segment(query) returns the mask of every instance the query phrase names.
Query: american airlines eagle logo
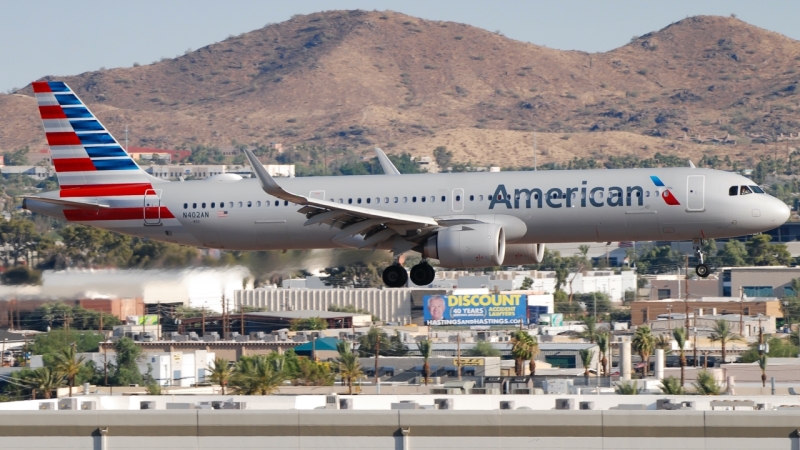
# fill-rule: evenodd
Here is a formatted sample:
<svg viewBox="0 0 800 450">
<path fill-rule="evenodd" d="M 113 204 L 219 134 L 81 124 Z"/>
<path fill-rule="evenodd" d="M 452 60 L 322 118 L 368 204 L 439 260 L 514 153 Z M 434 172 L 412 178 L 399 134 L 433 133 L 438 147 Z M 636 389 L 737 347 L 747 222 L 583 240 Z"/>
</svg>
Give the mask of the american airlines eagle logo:
<svg viewBox="0 0 800 450">
<path fill-rule="evenodd" d="M 668 188 L 663 191 L 662 197 L 667 204 L 673 206 L 680 206 L 680 203 L 677 199 L 671 192 Z M 655 176 L 650 176 L 650 177 L 654 184 L 658 187 L 665 187 L 665 184 L 661 181 L 659 177 Z"/>
</svg>

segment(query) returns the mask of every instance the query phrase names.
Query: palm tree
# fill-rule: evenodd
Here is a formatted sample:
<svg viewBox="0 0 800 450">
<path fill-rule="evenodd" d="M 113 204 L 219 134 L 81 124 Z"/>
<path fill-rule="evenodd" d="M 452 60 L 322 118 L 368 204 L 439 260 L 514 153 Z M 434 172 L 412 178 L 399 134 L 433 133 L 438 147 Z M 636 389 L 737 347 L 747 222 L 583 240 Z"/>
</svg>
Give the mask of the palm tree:
<svg viewBox="0 0 800 450">
<path fill-rule="evenodd" d="M 641 357 L 643 365 L 643 373 L 644 377 L 647 377 L 649 368 L 649 358 L 652 353 L 655 346 L 655 338 L 651 332 L 651 329 L 647 326 L 640 326 L 636 331 L 632 343 L 632 347 Z"/>
<path fill-rule="evenodd" d="M 597 340 L 597 344 L 599 348 L 600 356 L 600 362 L 602 369 L 603 376 L 607 376 L 607 370 L 606 366 L 607 360 L 606 355 L 609 351 L 610 337 L 610 333 L 606 332 L 598 333 Z"/>
<path fill-rule="evenodd" d="M 529 346 L 530 354 L 529 359 L 530 357 L 529 367 L 530 375 L 533 376 L 535 375 L 536 365 L 536 356 L 540 354 L 540 349 L 538 343 L 538 339 L 534 336 L 529 335 L 530 339 Z"/>
<path fill-rule="evenodd" d="M 286 371 L 284 369 L 284 361 L 283 356 L 261 355 L 253 356 L 242 356 L 236 364 L 235 369 L 230 381 L 232 388 L 237 394 L 244 395 L 266 395 L 275 392 L 287 377 Z"/>
<path fill-rule="evenodd" d="M 595 343 L 600 332 L 597 326 L 597 322 L 596 317 L 589 316 L 584 319 L 585 330 L 578 333 L 576 337 L 586 340 L 591 343 Z"/>
<path fill-rule="evenodd" d="M 69 383 L 69 396 L 72 396 L 72 390 L 74 386 L 75 378 L 80 371 L 84 364 L 85 356 L 78 357 L 76 353 L 76 347 L 74 344 L 61 350 L 55 357 L 55 369 L 66 377 Z"/>
<path fill-rule="evenodd" d="M 662 383 L 660 387 L 663 393 L 669 395 L 683 395 L 684 391 L 683 386 L 680 384 L 678 379 L 672 376 L 662 379 Z"/>
<path fill-rule="evenodd" d="M 352 394 L 352 390 L 353 382 L 362 376 L 363 374 L 357 355 L 351 351 L 349 343 L 341 342 L 336 346 L 340 356 L 336 360 L 339 365 L 339 371 L 343 382 L 345 382 L 349 389 L 349 394 Z"/>
<path fill-rule="evenodd" d="M 680 385 L 682 389 L 685 384 L 685 367 L 686 365 L 685 348 L 687 340 L 687 331 L 684 327 L 680 327 L 673 330 L 673 336 L 679 348 L 681 374 L 680 379 Z"/>
<path fill-rule="evenodd" d="M 636 382 L 619 382 L 615 387 L 615 393 L 619 395 L 636 395 L 640 392 Z"/>
<path fill-rule="evenodd" d="M 594 355 L 594 351 L 590 349 L 581 349 L 580 352 L 580 357 L 585 370 L 584 371 L 584 376 L 587 377 L 589 376 L 589 371 L 592 359 Z"/>
<path fill-rule="evenodd" d="M 32 389 L 42 392 L 45 399 L 51 399 L 52 391 L 64 385 L 64 374 L 57 370 L 52 369 L 48 367 L 42 367 L 34 371 L 29 380 L 32 384 Z"/>
<path fill-rule="evenodd" d="M 655 348 L 664 350 L 665 355 L 671 353 L 672 349 L 672 340 L 670 336 L 664 335 L 659 335 L 655 341 Z"/>
<path fill-rule="evenodd" d="M 511 338 L 512 348 L 511 352 L 512 356 L 515 361 L 515 372 L 517 376 L 524 376 L 523 362 L 531 357 L 532 352 L 531 348 L 532 340 L 530 335 L 524 331 L 520 330 L 511 334 Z"/>
<path fill-rule="evenodd" d="M 765 387 L 766 380 L 767 378 L 766 374 L 767 362 L 767 358 L 768 358 L 766 354 L 761 354 L 758 360 L 758 364 L 760 368 L 762 373 L 761 377 L 762 381 L 762 387 Z"/>
<path fill-rule="evenodd" d="M 715 342 L 719 341 L 721 345 L 721 350 L 722 362 L 724 363 L 726 359 L 726 344 L 731 341 L 740 341 L 743 339 L 740 335 L 735 333 L 731 330 L 729 322 L 725 320 L 716 320 L 709 338 L 710 341 Z"/>
<path fill-rule="evenodd" d="M 210 379 L 221 386 L 221 391 L 222 395 L 226 395 L 226 387 L 233 374 L 233 369 L 231 368 L 228 360 L 217 356 L 214 361 L 214 365 L 207 368 L 210 373 Z"/>
<path fill-rule="evenodd" d="M 425 380 L 425 385 L 428 386 L 428 381 L 430 377 L 430 372 L 429 357 L 431 356 L 432 346 L 431 342 L 427 339 L 418 342 L 417 345 L 420 352 L 424 360 L 423 368 L 423 372 Z M 457 370 L 462 370 L 458 366 Z"/>
<path fill-rule="evenodd" d="M 705 370 L 704 370 L 697 373 L 695 382 L 693 385 L 697 394 L 702 395 L 719 395 L 721 391 L 721 387 L 717 383 L 713 375 Z"/>
</svg>

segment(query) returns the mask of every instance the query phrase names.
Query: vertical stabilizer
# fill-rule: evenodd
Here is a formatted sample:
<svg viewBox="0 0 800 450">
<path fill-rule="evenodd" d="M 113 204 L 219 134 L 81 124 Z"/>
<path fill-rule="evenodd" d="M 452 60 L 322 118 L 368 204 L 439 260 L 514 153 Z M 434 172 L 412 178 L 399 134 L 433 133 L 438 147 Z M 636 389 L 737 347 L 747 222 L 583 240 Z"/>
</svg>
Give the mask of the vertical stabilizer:
<svg viewBox="0 0 800 450">
<path fill-rule="evenodd" d="M 65 190 L 82 196 L 94 192 L 92 196 L 116 193 L 127 195 L 143 194 L 147 189 L 152 189 L 151 183 L 160 181 L 143 171 L 70 88 L 64 82 L 32 82 L 33 91 L 38 103 L 44 129 L 51 152 L 53 164 L 63 196 Z"/>
</svg>

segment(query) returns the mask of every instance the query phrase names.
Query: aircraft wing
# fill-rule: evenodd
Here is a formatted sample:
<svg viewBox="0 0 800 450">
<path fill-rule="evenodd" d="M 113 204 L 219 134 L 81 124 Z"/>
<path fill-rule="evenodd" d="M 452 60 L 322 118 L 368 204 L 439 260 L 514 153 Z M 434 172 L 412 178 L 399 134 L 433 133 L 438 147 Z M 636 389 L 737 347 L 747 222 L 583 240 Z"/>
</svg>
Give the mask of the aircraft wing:
<svg viewBox="0 0 800 450">
<path fill-rule="evenodd" d="M 335 236 L 334 240 L 360 235 L 364 237 L 363 242 L 359 244 L 359 248 L 368 247 L 373 247 L 397 235 L 402 235 L 412 229 L 422 229 L 432 227 L 439 227 L 439 223 L 433 217 L 399 213 L 311 198 L 289 192 L 282 188 L 266 170 L 250 150 L 245 149 L 244 151 L 256 176 L 259 180 L 262 188 L 266 193 L 280 199 L 305 206 L 298 211 L 307 217 L 306 225 L 320 224 L 324 223 L 343 230 Z"/>
</svg>

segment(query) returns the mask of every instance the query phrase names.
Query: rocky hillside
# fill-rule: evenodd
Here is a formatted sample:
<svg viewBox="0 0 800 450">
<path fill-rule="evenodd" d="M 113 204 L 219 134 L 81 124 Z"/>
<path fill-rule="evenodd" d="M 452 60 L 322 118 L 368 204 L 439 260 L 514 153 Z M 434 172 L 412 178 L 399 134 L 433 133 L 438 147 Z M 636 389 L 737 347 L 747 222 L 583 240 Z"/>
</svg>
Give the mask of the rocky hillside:
<svg viewBox="0 0 800 450">
<path fill-rule="evenodd" d="M 118 137 L 128 124 L 131 145 L 170 147 L 198 144 L 228 146 L 235 142 L 328 145 L 366 151 L 375 145 L 391 151 L 429 156 L 437 145 L 446 145 L 456 161 L 507 166 L 530 165 L 533 130 L 541 150 L 539 163 L 566 161 L 574 157 L 649 156 L 658 152 L 698 159 L 701 153 L 742 160 L 772 153 L 776 136 L 800 133 L 799 42 L 731 18 L 701 16 L 684 19 L 605 54 L 561 51 L 520 42 L 464 24 L 428 21 L 392 12 L 333 11 L 298 17 L 216 43 L 180 57 L 146 65 L 58 77 L 74 88 Z M 9 151 L 26 145 L 44 147 L 44 137 L 29 87 L 11 95 L 0 95 L 0 150 Z M 800 145 L 800 141 L 781 140 L 781 150 Z"/>
</svg>

